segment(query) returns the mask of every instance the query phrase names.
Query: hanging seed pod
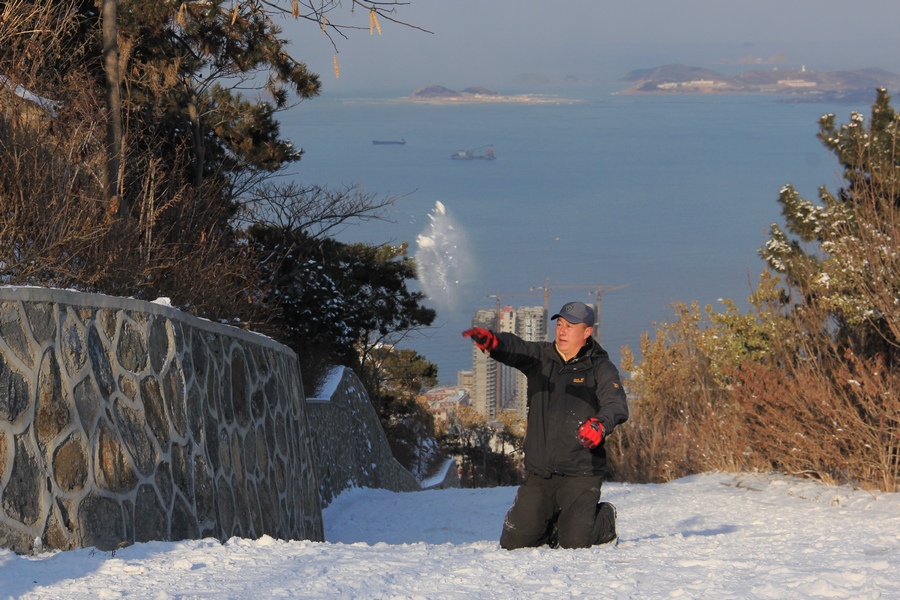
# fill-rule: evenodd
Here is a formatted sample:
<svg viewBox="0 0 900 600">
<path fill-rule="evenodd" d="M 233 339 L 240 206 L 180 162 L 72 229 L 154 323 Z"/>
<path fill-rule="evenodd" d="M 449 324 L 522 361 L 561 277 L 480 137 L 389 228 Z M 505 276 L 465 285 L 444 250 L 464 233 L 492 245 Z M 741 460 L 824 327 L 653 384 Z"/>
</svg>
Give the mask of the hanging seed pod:
<svg viewBox="0 0 900 600">
<path fill-rule="evenodd" d="M 373 26 L 380 36 L 382 32 L 375 9 L 371 9 L 370 12 L 370 35 L 372 34 Z"/>
</svg>

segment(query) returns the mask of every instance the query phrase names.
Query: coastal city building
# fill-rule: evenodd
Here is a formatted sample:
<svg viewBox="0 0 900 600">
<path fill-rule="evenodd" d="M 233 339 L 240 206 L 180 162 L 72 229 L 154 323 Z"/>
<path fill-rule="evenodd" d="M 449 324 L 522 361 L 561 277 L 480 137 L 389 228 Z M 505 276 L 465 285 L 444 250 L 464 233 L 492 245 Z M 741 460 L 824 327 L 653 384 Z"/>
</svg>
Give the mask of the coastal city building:
<svg viewBox="0 0 900 600">
<path fill-rule="evenodd" d="M 777 83 L 778 85 L 792 88 L 807 87 L 816 87 L 818 82 L 801 79 L 785 79 L 783 80 L 778 80 Z"/>
<path fill-rule="evenodd" d="M 496 418 L 498 384 L 497 380 L 498 364 L 472 344 L 473 383 L 471 394 L 472 405 L 475 410 L 492 420 Z M 498 312 L 494 310 L 479 310 L 472 321 L 472 327 L 482 327 L 494 331 L 498 330 Z"/>
<path fill-rule="evenodd" d="M 445 386 L 441 387 L 437 387 L 427 391 L 423 396 L 428 405 L 430 411 L 434 417 L 436 422 L 446 421 L 449 415 L 456 411 L 459 406 L 469 405 L 470 401 L 470 396 L 469 391 L 466 387 L 452 386 Z"/>
<path fill-rule="evenodd" d="M 457 372 L 457 382 L 456 387 L 461 388 L 471 391 L 473 384 L 474 378 L 474 374 L 472 370 L 461 370 Z"/>
<path fill-rule="evenodd" d="M 547 339 L 548 334 L 547 311 L 542 307 L 520 307 L 516 312 L 516 324 L 515 333 L 525 341 L 543 341 Z M 527 415 L 527 379 L 523 373 L 516 370 L 515 409 L 520 419 L 525 419 Z"/>
<path fill-rule="evenodd" d="M 471 405 L 490 420 L 496 419 L 502 411 L 515 411 L 519 417 L 524 419 L 526 415 L 527 389 L 525 377 L 520 371 L 492 360 L 473 345 L 473 360 L 471 396 Z M 544 307 L 521 307 L 514 310 L 510 305 L 492 310 L 478 310 L 472 322 L 473 327 L 483 327 L 494 331 L 514 333 L 526 341 L 544 341 L 547 335 L 547 316 Z"/>
</svg>

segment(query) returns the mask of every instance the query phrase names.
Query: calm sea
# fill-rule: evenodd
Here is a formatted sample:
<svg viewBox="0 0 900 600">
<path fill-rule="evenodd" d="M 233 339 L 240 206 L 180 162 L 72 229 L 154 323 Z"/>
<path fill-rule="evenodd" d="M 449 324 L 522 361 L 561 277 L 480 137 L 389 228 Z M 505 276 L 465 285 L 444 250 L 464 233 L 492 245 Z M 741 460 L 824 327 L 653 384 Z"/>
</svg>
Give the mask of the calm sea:
<svg viewBox="0 0 900 600">
<path fill-rule="evenodd" d="M 792 182 L 806 198 L 815 199 L 818 185 L 833 187 L 839 180 L 839 165 L 816 138 L 818 117 L 832 111 L 845 124 L 854 110 L 869 114 L 869 105 L 788 103 L 775 96 L 631 96 L 614 94 L 622 85 L 608 83 L 537 91 L 560 99 L 560 103 L 518 104 L 420 105 L 377 99 L 324 97 L 303 103 L 282 116 L 282 132 L 307 152 L 292 174 L 298 182 L 336 186 L 358 183 L 377 196 L 401 196 L 382 222 L 367 222 L 345 228 L 338 237 L 344 241 L 407 243 L 415 251 L 417 236 L 429 230 L 436 201 L 442 202 L 460 248 L 453 260 L 469 259 L 465 272 L 451 279 L 447 296 L 430 300 L 439 313 L 434 326 L 402 342 L 438 364 L 441 382 L 455 382 L 457 370 L 471 368 L 471 344 L 459 336 L 478 309 L 495 307 L 497 294 L 505 306 L 541 306 L 545 298 L 532 288 L 550 283 L 550 313 L 569 300 L 594 301 L 593 287 L 602 286 L 601 342 L 618 364 L 625 344 L 637 351 L 641 333 L 654 330 L 654 322 L 671 320 L 674 301 L 717 305 L 720 298 L 731 298 L 742 308 L 763 265 L 757 254 L 771 223 L 782 221 L 776 200 L 781 186 Z M 456 161 L 451 153 L 493 144 L 496 160 Z M 402 139 L 406 145 L 373 145 L 371 140 Z M 500 89 L 508 95 L 536 90 Z"/>
</svg>

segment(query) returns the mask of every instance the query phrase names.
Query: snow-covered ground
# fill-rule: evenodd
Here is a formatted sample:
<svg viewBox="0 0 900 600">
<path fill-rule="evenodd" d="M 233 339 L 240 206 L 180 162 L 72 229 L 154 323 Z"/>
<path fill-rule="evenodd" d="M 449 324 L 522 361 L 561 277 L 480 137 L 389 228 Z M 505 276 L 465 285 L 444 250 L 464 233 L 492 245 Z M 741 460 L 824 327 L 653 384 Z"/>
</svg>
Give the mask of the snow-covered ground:
<svg viewBox="0 0 900 600">
<path fill-rule="evenodd" d="M 0 597 L 51 598 L 500 598 L 505 599 L 587 597 L 594 598 L 900 598 L 900 494 L 878 494 L 777 476 L 708 474 L 659 485 L 605 484 L 604 499 L 618 506 L 619 544 L 580 550 L 529 549 L 510 552 L 499 549 L 497 541 L 504 514 L 513 499 L 515 488 L 441 490 L 405 493 L 356 488 L 343 493 L 324 511 L 326 542 L 233 539 L 222 545 L 214 540 L 138 544 L 113 553 L 83 550 L 26 557 L 0 550 Z"/>
</svg>

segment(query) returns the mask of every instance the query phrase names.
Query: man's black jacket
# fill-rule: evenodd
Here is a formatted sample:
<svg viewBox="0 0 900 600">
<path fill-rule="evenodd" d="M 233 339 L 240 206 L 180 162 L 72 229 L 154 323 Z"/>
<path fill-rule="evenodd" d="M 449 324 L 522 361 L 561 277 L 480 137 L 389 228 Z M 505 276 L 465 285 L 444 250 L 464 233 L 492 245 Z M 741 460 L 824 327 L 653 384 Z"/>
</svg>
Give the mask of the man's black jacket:
<svg viewBox="0 0 900 600">
<path fill-rule="evenodd" d="M 577 356 L 566 362 L 558 352 L 552 342 L 527 342 L 512 333 L 498 333 L 499 345 L 489 354 L 497 361 L 522 371 L 527 377 L 528 406 L 527 429 L 524 447 L 526 471 L 545 477 L 555 474 L 574 476 L 606 474 L 605 439 L 617 425 L 626 421 L 628 416 L 626 396 L 616 368 L 603 348 L 590 337 Z M 585 449 L 577 439 L 577 428 L 592 416 L 598 418 L 604 427 L 604 443 L 592 450 Z"/>
</svg>

